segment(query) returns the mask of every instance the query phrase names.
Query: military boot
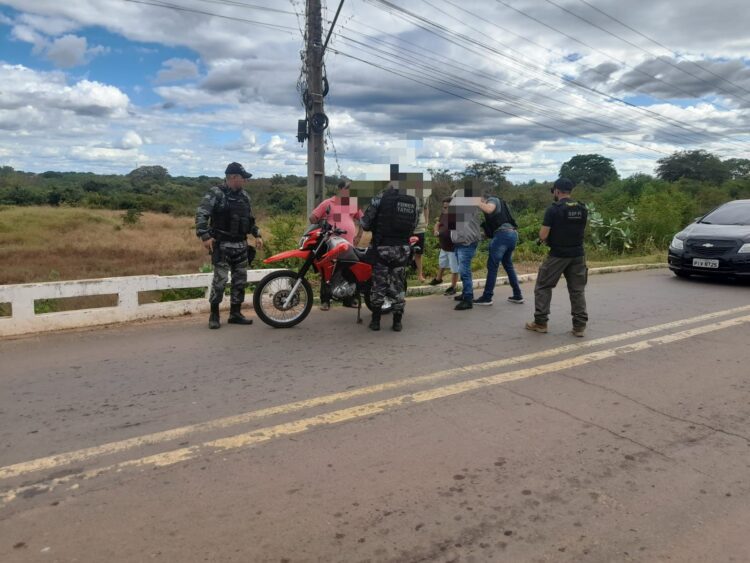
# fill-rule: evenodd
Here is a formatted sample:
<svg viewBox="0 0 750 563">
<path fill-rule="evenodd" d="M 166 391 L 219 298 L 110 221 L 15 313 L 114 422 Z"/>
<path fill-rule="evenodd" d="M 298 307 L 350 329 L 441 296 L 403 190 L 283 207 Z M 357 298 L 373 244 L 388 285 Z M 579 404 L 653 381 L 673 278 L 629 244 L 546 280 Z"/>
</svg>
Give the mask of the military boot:
<svg viewBox="0 0 750 563">
<path fill-rule="evenodd" d="M 208 325 L 210 329 L 219 329 L 220 327 L 219 304 L 211 304 L 211 310 L 209 320 L 209 325 Z"/>
<path fill-rule="evenodd" d="M 227 322 L 230 324 L 250 325 L 253 323 L 252 319 L 247 319 L 241 312 L 241 304 L 230 304 L 230 315 Z"/>
<path fill-rule="evenodd" d="M 380 329 L 381 312 L 377 311 L 372 313 L 372 317 L 371 321 L 369 325 L 369 328 L 374 331 L 379 331 Z"/>
<path fill-rule="evenodd" d="M 393 320 L 392 326 L 392 330 L 398 332 L 402 331 L 402 319 L 403 313 L 395 313 L 394 311 L 392 322 Z"/>
</svg>

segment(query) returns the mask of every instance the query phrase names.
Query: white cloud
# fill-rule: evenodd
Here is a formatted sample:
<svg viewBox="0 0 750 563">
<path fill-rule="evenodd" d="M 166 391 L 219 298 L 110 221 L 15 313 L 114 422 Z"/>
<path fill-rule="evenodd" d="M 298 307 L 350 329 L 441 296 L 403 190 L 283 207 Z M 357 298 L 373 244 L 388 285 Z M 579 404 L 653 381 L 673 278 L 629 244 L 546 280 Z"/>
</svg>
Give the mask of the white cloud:
<svg viewBox="0 0 750 563">
<path fill-rule="evenodd" d="M 126 150 L 141 147 L 144 143 L 142 139 L 137 132 L 130 130 L 125 133 L 125 134 L 120 141 L 118 148 L 124 149 Z"/>
</svg>

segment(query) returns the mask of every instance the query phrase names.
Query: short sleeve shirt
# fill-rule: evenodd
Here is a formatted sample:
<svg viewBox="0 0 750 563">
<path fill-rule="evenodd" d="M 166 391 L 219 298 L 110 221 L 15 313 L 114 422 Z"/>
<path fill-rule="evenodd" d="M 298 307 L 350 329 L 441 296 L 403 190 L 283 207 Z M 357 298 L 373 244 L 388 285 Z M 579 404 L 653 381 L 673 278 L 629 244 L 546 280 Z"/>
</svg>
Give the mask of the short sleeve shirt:
<svg viewBox="0 0 750 563">
<path fill-rule="evenodd" d="M 347 232 L 341 236 L 353 245 L 353 240 L 356 233 L 356 227 L 354 221 L 362 218 L 363 214 L 361 210 L 357 208 L 355 197 L 349 197 L 346 204 L 340 199 L 334 196 L 325 200 L 314 209 L 312 215 L 319 220 L 326 219 L 328 223 Z M 327 209 L 330 205 L 330 212 L 327 213 Z"/>
</svg>

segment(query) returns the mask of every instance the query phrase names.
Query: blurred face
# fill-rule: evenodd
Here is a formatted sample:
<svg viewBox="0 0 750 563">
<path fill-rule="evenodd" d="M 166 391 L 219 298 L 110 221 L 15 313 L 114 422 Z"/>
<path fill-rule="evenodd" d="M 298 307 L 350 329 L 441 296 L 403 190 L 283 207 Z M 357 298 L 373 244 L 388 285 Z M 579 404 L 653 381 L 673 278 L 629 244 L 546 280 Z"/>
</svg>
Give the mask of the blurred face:
<svg viewBox="0 0 750 563">
<path fill-rule="evenodd" d="M 247 180 L 238 174 L 231 174 L 226 176 L 226 183 L 229 188 L 236 191 L 242 189 L 245 184 L 246 184 Z"/>
<path fill-rule="evenodd" d="M 445 213 L 447 213 L 449 209 L 449 205 L 451 205 L 447 202 L 444 202 L 442 205 L 442 211 Z"/>
</svg>

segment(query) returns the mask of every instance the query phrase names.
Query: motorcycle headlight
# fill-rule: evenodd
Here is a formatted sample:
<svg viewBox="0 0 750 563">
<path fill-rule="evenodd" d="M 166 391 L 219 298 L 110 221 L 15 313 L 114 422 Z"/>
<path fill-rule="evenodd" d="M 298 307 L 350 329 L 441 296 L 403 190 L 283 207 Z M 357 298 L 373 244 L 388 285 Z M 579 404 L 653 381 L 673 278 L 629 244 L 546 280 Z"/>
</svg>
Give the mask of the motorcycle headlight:
<svg viewBox="0 0 750 563">
<path fill-rule="evenodd" d="M 680 239 L 675 236 L 672 240 L 670 244 L 670 247 L 676 250 L 683 250 L 684 248 L 684 240 Z"/>
<path fill-rule="evenodd" d="M 742 254 L 743 253 L 750 253 L 750 243 L 746 243 L 742 245 L 742 246 L 738 251 L 738 253 Z"/>
</svg>

